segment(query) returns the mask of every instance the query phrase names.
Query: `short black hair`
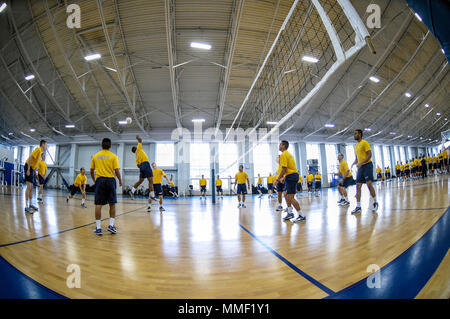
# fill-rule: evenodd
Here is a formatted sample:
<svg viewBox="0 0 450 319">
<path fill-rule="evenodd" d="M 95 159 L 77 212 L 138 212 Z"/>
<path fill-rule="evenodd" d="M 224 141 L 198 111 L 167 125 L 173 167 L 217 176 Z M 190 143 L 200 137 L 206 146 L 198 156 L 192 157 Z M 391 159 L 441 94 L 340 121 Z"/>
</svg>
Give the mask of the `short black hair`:
<svg viewBox="0 0 450 319">
<path fill-rule="evenodd" d="M 102 149 L 104 149 L 109 150 L 111 147 L 111 140 L 108 138 L 104 138 L 102 141 Z"/>
<path fill-rule="evenodd" d="M 134 145 L 131 150 L 134 154 L 135 153 L 137 149 L 136 145 L 135 147 Z"/>
<path fill-rule="evenodd" d="M 360 129 L 356 129 L 355 131 L 360 133 L 361 137 L 363 136 L 363 131 Z"/>
<path fill-rule="evenodd" d="M 82 166 L 80 169 L 80 172 L 84 170 L 85 170 Z"/>
<path fill-rule="evenodd" d="M 239 164 L 239 168 L 243 167 L 241 168 L 243 168 L 245 167 L 241 164 L 240 166 Z"/>
<path fill-rule="evenodd" d="M 286 151 L 289 147 L 289 142 L 285 140 L 281 141 L 281 142 L 285 147 Z"/>
<path fill-rule="evenodd" d="M 43 146 L 41 145 L 48 143 L 44 140 L 41 140 L 40 142 L 40 146 Z"/>
</svg>

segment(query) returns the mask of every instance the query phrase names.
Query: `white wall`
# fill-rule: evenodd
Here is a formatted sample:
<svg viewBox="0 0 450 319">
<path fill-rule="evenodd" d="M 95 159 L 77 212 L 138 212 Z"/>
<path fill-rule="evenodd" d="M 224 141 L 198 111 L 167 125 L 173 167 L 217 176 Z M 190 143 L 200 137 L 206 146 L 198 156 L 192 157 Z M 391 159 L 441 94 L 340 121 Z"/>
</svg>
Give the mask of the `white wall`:
<svg viewBox="0 0 450 319">
<path fill-rule="evenodd" d="M 14 162 L 13 157 L 13 150 L 6 147 L 0 145 L 0 158 L 2 161 L 4 157 L 8 157 L 7 162 L 12 163 Z"/>
</svg>

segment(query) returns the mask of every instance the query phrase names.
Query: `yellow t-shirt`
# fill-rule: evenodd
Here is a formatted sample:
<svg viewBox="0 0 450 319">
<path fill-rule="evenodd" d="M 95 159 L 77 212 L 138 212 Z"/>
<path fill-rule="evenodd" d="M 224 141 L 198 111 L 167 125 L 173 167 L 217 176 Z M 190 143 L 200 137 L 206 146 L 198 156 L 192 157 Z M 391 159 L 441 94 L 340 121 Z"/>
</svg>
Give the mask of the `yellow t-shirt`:
<svg viewBox="0 0 450 319">
<path fill-rule="evenodd" d="M 406 170 L 409 170 L 410 167 L 408 163 L 407 162 L 404 166 L 405 171 Z"/>
<path fill-rule="evenodd" d="M 312 182 L 314 178 L 315 177 L 311 174 L 307 174 L 309 175 L 306 175 L 306 178 L 308 182 Z"/>
<path fill-rule="evenodd" d="M 154 169 L 152 169 L 153 175 L 153 183 L 156 184 L 161 184 L 162 182 L 162 176 L 164 176 L 165 178 L 166 175 L 162 169 L 158 168 Z"/>
<path fill-rule="evenodd" d="M 275 176 L 278 177 L 282 169 L 281 165 L 279 163 L 278 165 L 277 172 Z"/>
<path fill-rule="evenodd" d="M 138 166 L 144 162 L 148 162 L 149 160 L 147 154 L 143 151 L 142 147 L 142 143 L 138 143 L 137 148 L 135 154 L 135 158 L 137 166 Z"/>
<path fill-rule="evenodd" d="M 428 156 L 430 157 L 427 157 L 427 162 L 428 164 L 432 163 L 432 157 Z"/>
<path fill-rule="evenodd" d="M 274 177 L 272 176 L 268 176 L 267 178 L 267 182 L 268 184 L 272 184 L 274 179 Z"/>
<path fill-rule="evenodd" d="M 40 176 L 45 177 L 47 169 L 48 168 L 45 162 L 46 161 L 39 160 L 41 161 L 39 161 L 37 166 L 39 175 L 42 175 Z"/>
<path fill-rule="evenodd" d="M 237 180 L 237 183 L 240 184 L 245 184 L 247 179 L 248 179 L 248 176 L 246 172 L 242 171 L 243 172 L 238 172 L 235 176 L 235 180 Z"/>
<path fill-rule="evenodd" d="M 366 158 L 367 154 L 367 152 L 371 150 L 370 145 L 367 141 L 363 140 L 360 141 L 360 142 L 355 145 L 355 152 L 357 159 L 358 163 L 360 163 Z M 369 163 L 372 161 L 370 160 L 367 162 Z"/>
<path fill-rule="evenodd" d="M 206 186 L 207 182 L 207 180 L 205 179 L 200 179 L 200 186 Z"/>
<path fill-rule="evenodd" d="M 222 180 L 221 179 L 217 179 L 216 182 L 216 186 L 222 186 Z"/>
<path fill-rule="evenodd" d="M 320 174 L 316 174 L 315 176 L 315 180 L 318 182 L 322 181 L 321 180 L 321 175 Z"/>
<path fill-rule="evenodd" d="M 339 164 L 339 172 L 344 178 L 347 171 L 349 171 L 349 172 L 348 178 L 352 176 L 351 170 L 350 172 L 349 169 L 348 163 L 344 160 L 342 160 Z"/>
<path fill-rule="evenodd" d="M 301 183 L 303 179 L 303 178 L 300 174 L 299 177 L 298 183 Z"/>
<path fill-rule="evenodd" d="M 81 174 L 82 173 L 79 173 L 76 178 L 73 185 L 76 187 L 81 187 L 79 186 L 83 185 L 87 183 L 87 178 L 86 176 Z"/>
<path fill-rule="evenodd" d="M 377 167 L 376 171 L 378 174 L 381 173 L 381 168 Z"/>
<path fill-rule="evenodd" d="M 35 148 L 31 154 L 30 166 L 32 170 L 35 170 L 37 167 L 38 163 L 41 159 L 42 150 L 41 147 L 37 147 L 36 150 Z"/>
<path fill-rule="evenodd" d="M 258 177 L 258 184 L 262 184 L 262 178 L 260 177 Z"/>
<path fill-rule="evenodd" d="M 174 187 L 174 183 L 172 179 L 170 182 L 170 186 L 173 187 Z"/>
<path fill-rule="evenodd" d="M 286 150 L 280 155 L 280 165 L 281 167 L 285 167 L 287 168 L 285 176 L 295 173 L 298 173 L 298 169 L 297 171 L 295 160 L 293 156 Z"/>
<path fill-rule="evenodd" d="M 442 161 L 443 157 L 443 152 L 440 152 L 438 155 L 439 161 Z"/>
<path fill-rule="evenodd" d="M 405 168 L 405 166 L 403 165 L 400 165 L 399 167 L 401 172 L 402 171 L 403 172 Z"/>
<path fill-rule="evenodd" d="M 97 178 L 100 177 L 114 178 L 114 169 L 120 169 L 119 161 L 117 156 L 108 150 L 102 150 L 93 156 L 91 160 L 91 164 L 90 168 L 95 169 Z"/>
<path fill-rule="evenodd" d="M 388 173 L 390 173 L 390 168 L 388 168 L 390 167 L 386 168 L 385 172 Z"/>
<path fill-rule="evenodd" d="M 433 156 L 433 163 L 437 163 L 437 157 L 435 156 Z"/>
</svg>

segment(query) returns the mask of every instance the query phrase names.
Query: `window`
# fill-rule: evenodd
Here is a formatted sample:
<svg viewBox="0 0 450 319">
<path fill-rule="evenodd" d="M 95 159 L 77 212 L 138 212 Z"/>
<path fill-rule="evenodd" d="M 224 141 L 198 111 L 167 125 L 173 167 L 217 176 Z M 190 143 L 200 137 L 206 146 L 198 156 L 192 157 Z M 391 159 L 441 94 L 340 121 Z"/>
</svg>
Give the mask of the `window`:
<svg viewBox="0 0 450 319">
<path fill-rule="evenodd" d="M 335 173 L 338 171 L 338 167 L 337 152 L 336 145 L 332 144 L 327 144 L 325 145 L 326 155 L 326 160 L 327 166 L 328 178 L 329 182 L 331 182 Z"/>
<path fill-rule="evenodd" d="M 265 143 L 256 145 L 253 149 L 253 153 L 254 173 L 255 180 L 253 182 L 256 186 L 258 173 L 263 178 L 268 176 L 271 172 L 273 176 L 274 174 L 272 171 L 272 161 L 269 144 Z M 263 183 L 264 185 L 264 180 Z"/>
<path fill-rule="evenodd" d="M 27 161 L 30 154 L 30 149 L 27 145 L 26 147 L 22 147 L 22 153 L 21 164 L 23 164 L 24 165 L 26 161 Z"/>
<path fill-rule="evenodd" d="M 404 147 L 399 147 L 400 156 L 401 160 L 401 161 L 404 165 L 406 161 L 405 153 L 405 151 Z"/>
<path fill-rule="evenodd" d="M 159 142 L 156 146 L 156 162 L 158 166 L 163 167 L 171 167 L 175 166 L 174 153 L 174 144 L 172 143 L 165 143 L 159 144 Z"/>
<path fill-rule="evenodd" d="M 219 168 L 219 174 L 221 177 L 223 184 L 223 188 L 227 188 L 225 186 L 229 184 L 223 181 L 231 176 L 234 182 L 234 177 L 238 170 L 239 161 L 238 160 L 238 149 L 237 144 L 231 143 L 221 143 L 218 148 Z"/>
<path fill-rule="evenodd" d="M 318 161 L 319 171 L 320 173 L 321 171 L 320 167 L 321 161 L 319 145 L 317 144 L 306 144 L 306 155 L 307 161 L 312 159 L 316 159 Z M 308 168 L 309 170 L 309 166 L 308 164 Z"/>
<path fill-rule="evenodd" d="M 383 168 L 383 164 L 381 156 L 381 146 L 375 145 L 373 148 L 373 152 L 375 156 L 375 167 L 378 167 Z"/>
<path fill-rule="evenodd" d="M 345 159 L 347 162 L 350 168 L 351 166 L 354 162 L 356 158 L 355 152 L 354 145 L 346 145 L 346 155 Z"/>
<path fill-rule="evenodd" d="M 47 147 L 47 151 L 45 156 L 45 160 L 46 164 L 51 165 L 55 164 L 56 150 L 56 145 L 51 144 L 50 146 L 50 143 Z"/>
<path fill-rule="evenodd" d="M 396 163 L 401 161 L 400 153 L 399 152 L 399 148 L 398 146 L 394 146 L 394 151 L 395 161 Z"/>
<path fill-rule="evenodd" d="M 390 158 L 390 153 L 388 147 L 389 146 L 383 146 L 384 165 L 384 167 L 390 166 L 388 167 L 392 168 L 392 164 Z"/>
<path fill-rule="evenodd" d="M 190 173 L 191 183 L 194 187 L 195 190 L 199 190 L 199 180 L 203 174 L 208 181 L 207 185 L 207 189 L 210 189 L 211 183 L 209 180 L 210 174 L 210 145 L 207 143 L 190 143 Z"/>
<path fill-rule="evenodd" d="M 17 159 L 18 161 L 18 147 L 13 147 L 13 151 L 14 153 L 13 152 L 14 156 L 13 154 L 14 163 Z"/>
</svg>

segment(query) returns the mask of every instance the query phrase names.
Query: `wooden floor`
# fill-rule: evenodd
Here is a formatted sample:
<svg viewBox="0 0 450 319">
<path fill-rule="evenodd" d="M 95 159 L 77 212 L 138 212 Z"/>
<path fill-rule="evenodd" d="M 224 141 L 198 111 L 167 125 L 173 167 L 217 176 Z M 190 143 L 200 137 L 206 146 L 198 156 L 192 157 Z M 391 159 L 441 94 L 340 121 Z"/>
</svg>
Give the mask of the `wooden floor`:
<svg viewBox="0 0 450 319">
<path fill-rule="evenodd" d="M 383 267 L 399 256 L 422 237 L 438 220 L 449 207 L 449 184 L 448 175 L 401 183 L 376 184 L 376 191 L 380 205 L 378 213 L 368 211 L 368 190 L 364 185 L 362 198 L 363 214 L 354 216 L 349 213 L 355 206 L 355 187 L 349 188 L 350 207 L 337 207 L 337 191 L 325 189 L 319 198 L 304 196 L 299 200 L 308 221 L 299 225 L 281 221 L 281 213 L 275 211 L 275 199 L 248 197 L 246 209 L 238 209 L 236 198 L 226 197 L 213 206 L 210 198 L 205 202 L 195 198 L 165 201 L 166 212 L 160 214 L 155 205 L 152 213 L 147 213 L 145 200 L 138 199 L 119 198 L 116 223 L 118 234 L 112 235 L 106 232 L 107 220 L 102 223 L 104 234 L 101 238 L 93 235 L 94 219 L 93 197 L 88 197 L 88 209 L 81 208 L 79 198 L 66 204 L 64 192 L 46 191 L 41 209 L 33 215 L 24 214 L 24 190 L 5 190 L 0 193 L 0 255 L 20 271 L 50 289 L 70 298 L 322 298 L 339 291 L 367 277 L 367 268 L 371 263 Z M 450 267 L 440 267 L 420 295 L 421 298 L 449 298 Z M 68 288 L 66 284 L 68 264 L 78 264 L 81 270 L 81 288 Z M 102 217 L 109 217 L 105 206 Z"/>
</svg>

